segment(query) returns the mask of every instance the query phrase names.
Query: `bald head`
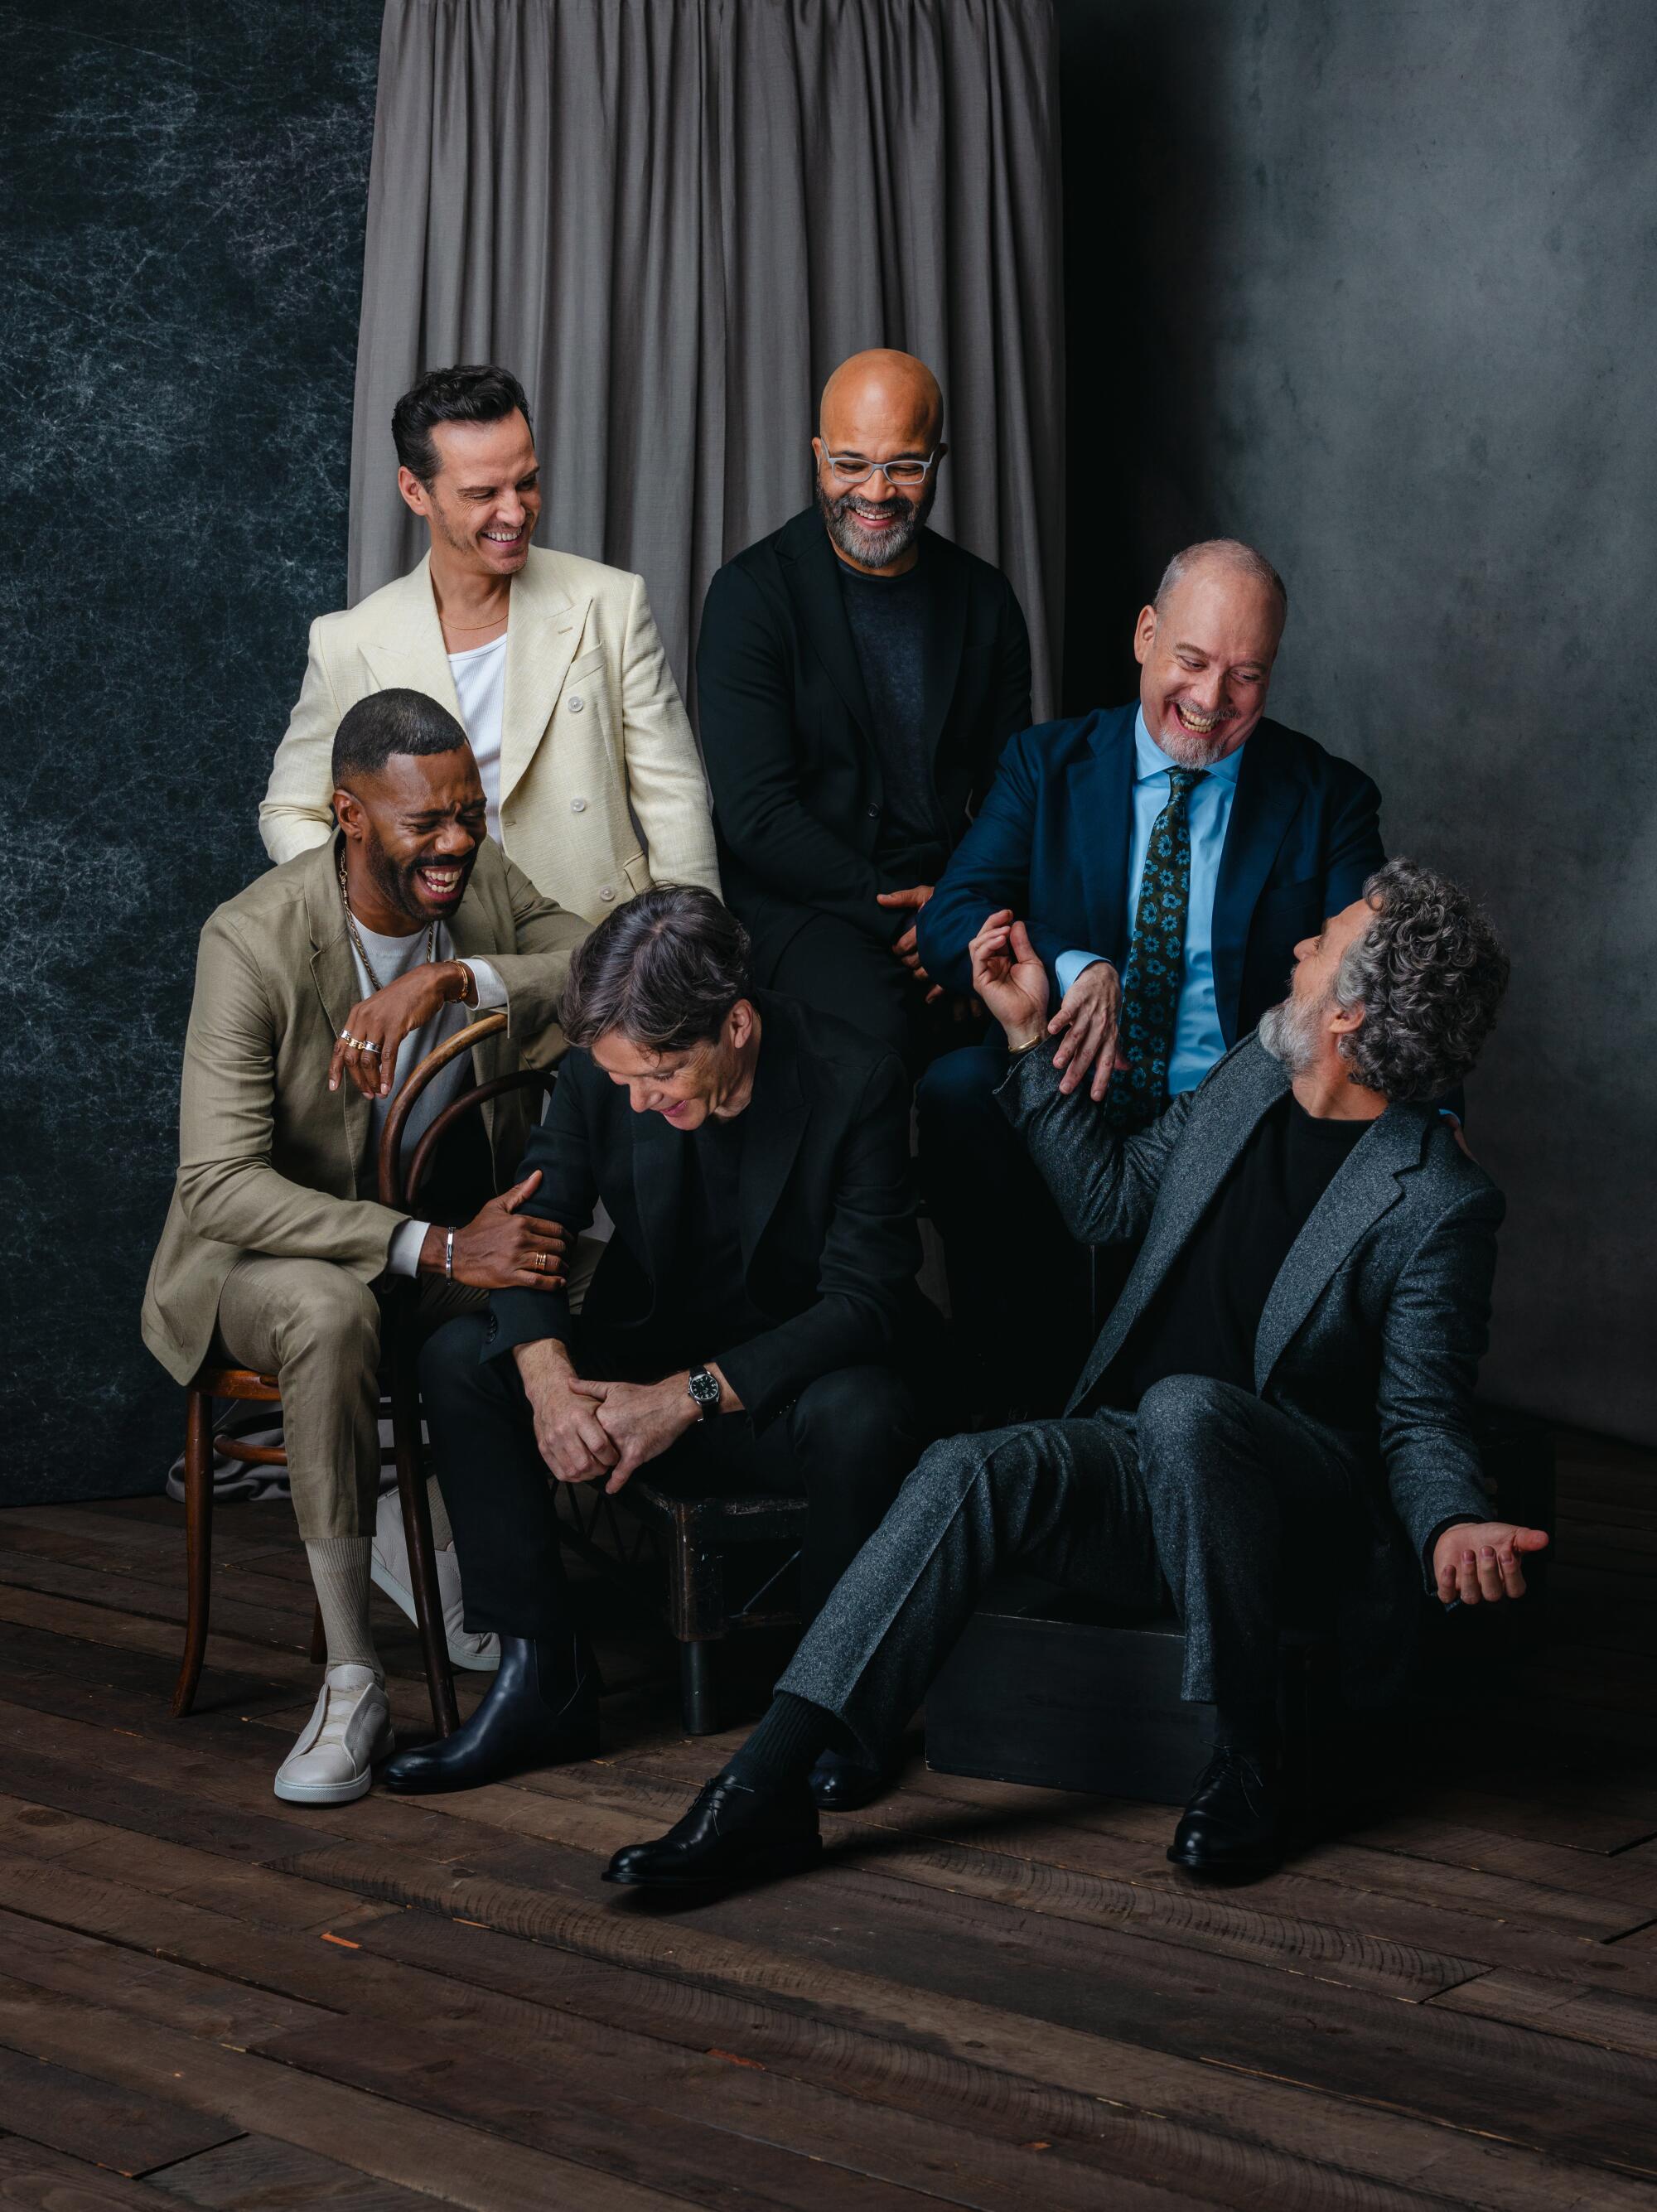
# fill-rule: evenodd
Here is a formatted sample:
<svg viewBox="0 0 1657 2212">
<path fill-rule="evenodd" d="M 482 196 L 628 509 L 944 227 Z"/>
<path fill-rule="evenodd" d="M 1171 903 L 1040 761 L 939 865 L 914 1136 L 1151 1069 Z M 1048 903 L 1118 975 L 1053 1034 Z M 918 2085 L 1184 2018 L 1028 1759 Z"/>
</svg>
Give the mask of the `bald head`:
<svg viewBox="0 0 1657 2212">
<path fill-rule="evenodd" d="M 1210 768 L 1245 743 L 1262 717 L 1286 612 L 1286 592 L 1276 570 L 1257 551 L 1239 541 L 1222 538 L 1187 547 L 1169 562 L 1153 603 L 1141 610 L 1133 646 L 1141 670 L 1141 704 L 1147 730 L 1165 753 L 1187 768 Z"/>
<path fill-rule="evenodd" d="M 936 444 L 942 430 L 943 397 L 938 380 L 927 366 L 912 355 L 878 347 L 855 353 L 836 368 L 824 386 L 818 416 L 822 440 L 831 452 L 854 451 L 873 457 L 876 450 L 852 433 L 871 428 L 874 422 L 914 442 L 924 455 Z"/>
<path fill-rule="evenodd" d="M 1262 597 L 1275 602 L 1279 629 L 1287 616 L 1287 589 L 1279 574 L 1262 555 L 1242 541 L 1223 538 L 1197 543 L 1174 554 L 1164 570 L 1153 604 L 1159 612 L 1164 610 L 1171 596 L 1185 580 L 1204 571 L 1214 571 L 1245 586 L 1252 584 Z"/>
<path fill-rule="evenodd" d="M 912 356 L 889 349 L 873 349 L 856 354 L 836 368 L 822 393 L 818 436 L 812 441 L 817 465 L 817 501 L 828 536 L 843 562 L 870 574 L 895 575 L 907 570 L 919 556 L 919 537 L 936 495 L 938 464 L 945 450 L 940 440 L 943 405 L 939 385 L 928 368 Z"/>
</svg>

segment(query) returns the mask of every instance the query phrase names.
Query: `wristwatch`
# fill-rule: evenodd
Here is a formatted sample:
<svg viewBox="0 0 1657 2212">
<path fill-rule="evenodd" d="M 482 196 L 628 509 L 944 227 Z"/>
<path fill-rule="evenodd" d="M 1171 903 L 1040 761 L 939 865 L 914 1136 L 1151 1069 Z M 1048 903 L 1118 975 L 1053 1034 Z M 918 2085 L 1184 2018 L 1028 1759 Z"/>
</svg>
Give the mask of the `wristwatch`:
<svg viewBox="0 0 1657 2212">
<path fill-rule="evenodd" d="M 698 1409 L 699 1419 L 705 1419 L 719 1410 L 721 1397 L 720 1384 L 713 1374 L 705 1366 L 700 1366 L 689 1371 L 688 1381 L 689 1394 Z"/>
</svg>

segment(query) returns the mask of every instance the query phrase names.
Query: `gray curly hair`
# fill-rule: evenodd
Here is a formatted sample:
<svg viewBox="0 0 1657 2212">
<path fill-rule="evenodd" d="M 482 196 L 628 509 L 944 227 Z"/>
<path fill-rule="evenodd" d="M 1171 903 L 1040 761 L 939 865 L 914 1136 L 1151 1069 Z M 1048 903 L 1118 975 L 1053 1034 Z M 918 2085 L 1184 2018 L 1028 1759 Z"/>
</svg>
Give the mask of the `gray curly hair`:
<svg viewBox="0 0 1657 2212">
<path fill-rule="evenodd" d="M 1412 860 L 1398 857 L 1369 877 L 1363 895 L 1376 910 L 1373 921 L 1342 956 L 1333 986 L 1334 1002 L 1344 1012 L 1362 1006 L 1363 1022 L 1340 1040 L 1340 1050 L 1351 1063 L 1351 1079 L 1395 1102 L 1436 1098 L 1466 1078 L 1490 1033 L 1508 981 L 1509 960 L 1490 922 L 1468 895 L 1450 879 Z"/>
</svg>

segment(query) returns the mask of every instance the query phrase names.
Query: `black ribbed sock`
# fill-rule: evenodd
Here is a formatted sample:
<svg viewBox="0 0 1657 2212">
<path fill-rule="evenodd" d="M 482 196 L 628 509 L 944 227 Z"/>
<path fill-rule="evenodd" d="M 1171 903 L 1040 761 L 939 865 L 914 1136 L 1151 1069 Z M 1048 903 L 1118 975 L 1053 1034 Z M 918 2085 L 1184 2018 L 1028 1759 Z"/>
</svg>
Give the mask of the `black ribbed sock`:
<svg viewBox="0 0 1657 2212">
<path fill-rule="evenodd" d="M 835 1717 L 823 1709 L 788 1692 L 778 1692 L 768 1711 L 744 1746 L 731 1759 L 726 1771 L 747 1787 L 769 1791 L 804 1782 L 822 1750 L 829 1744 L 844 1741 L 844 1732 Z"/>
<path fill-rule="evenodd" d="M 1281 1749 L 1279 1728 L 1274 1703 L 1259 1704 L 1223 1704 L 1215 1707 L 1213 1741 L 1216 1748 L 1230 1748 L 1253 1758 L 1269 1769 L 1278 1762 Z"/>
</svg>

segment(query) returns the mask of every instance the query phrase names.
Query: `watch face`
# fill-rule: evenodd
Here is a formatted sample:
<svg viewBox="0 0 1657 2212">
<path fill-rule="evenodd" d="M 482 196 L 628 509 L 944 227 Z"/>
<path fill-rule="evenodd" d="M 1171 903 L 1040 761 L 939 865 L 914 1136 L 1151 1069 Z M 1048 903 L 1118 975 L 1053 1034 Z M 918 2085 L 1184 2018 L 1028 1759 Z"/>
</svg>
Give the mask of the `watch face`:
<svg viewBox="0 0 1657 2212">
<path fill-rule="evenodd" d="M 689 1393 L 699 1406 L 717 1405 L 719 1398 L 719 1387 L 714 1377 L 705 1370 L 698 1370 L 690 1374 L 689 1384 Z"/>
</svg>

